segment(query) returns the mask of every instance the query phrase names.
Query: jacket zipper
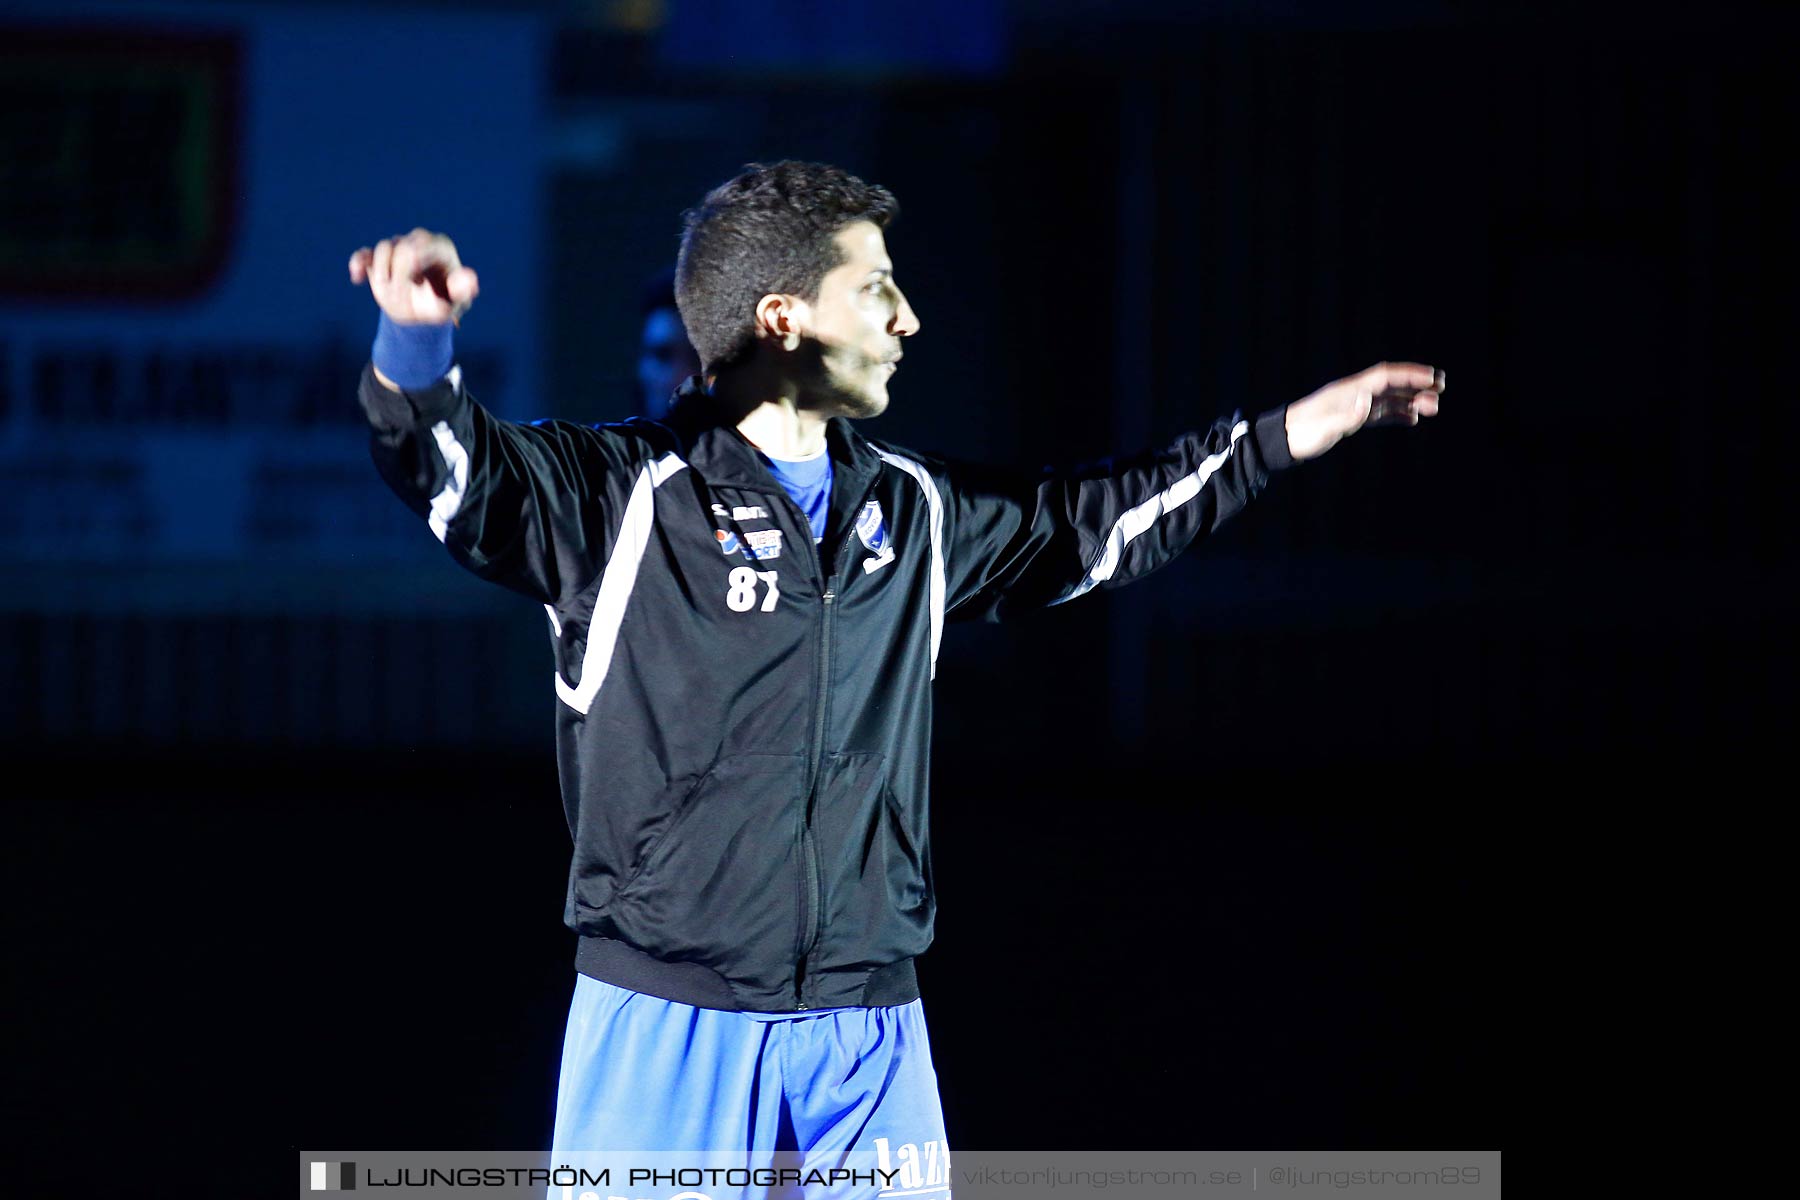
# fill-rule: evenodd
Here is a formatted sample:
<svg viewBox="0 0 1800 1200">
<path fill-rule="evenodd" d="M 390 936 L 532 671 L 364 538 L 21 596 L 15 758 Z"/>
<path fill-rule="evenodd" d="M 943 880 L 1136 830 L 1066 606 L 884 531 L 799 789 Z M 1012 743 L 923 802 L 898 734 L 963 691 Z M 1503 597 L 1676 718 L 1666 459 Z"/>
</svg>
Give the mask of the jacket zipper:
<svg viewBox="0 0 1800 1200">
<path fill-rule="evenodd" d="M 806 906 L 795 976 L 796 1007 L 803 1012 L 808 1007 L 801 997 L 808 963 L 807 958 L 819 933 L 822 893 L 816 843 L 812 830 L 822 764 L 831 643 L 830 639 L 835 591 L 828 585 L 822 596 L 822 626 L 817 697 L 808 792 L 803 819 L 801 844 Z"/>
<path fill-rule="evenodd" d="M 801 835 L 801 846 L 805 911 L 795 975 L 796 1011 L 807 1011 L 802 995 L 809 955 L 818 936 L 822 906 L 822 892 L 816 846 L 812 826 L 818 796 L 827 718 L 832 626 L 839 573 L 856 526 L 852 520 L 834 561 L 834 574 L 826 581 L 817 545 L 812 547 L 816 578 L 826 582 L 821 598 L 821 642 L 816 689 L 816 707 L 809 766 L 808 785 Z M 790 497 L 785 497 L 793 511 L 801 517 L 801 528 L 810 530 L 810 524 Z M 859 499 L 857 509 L 866 501 L 866 494 Z"/>
</svg>

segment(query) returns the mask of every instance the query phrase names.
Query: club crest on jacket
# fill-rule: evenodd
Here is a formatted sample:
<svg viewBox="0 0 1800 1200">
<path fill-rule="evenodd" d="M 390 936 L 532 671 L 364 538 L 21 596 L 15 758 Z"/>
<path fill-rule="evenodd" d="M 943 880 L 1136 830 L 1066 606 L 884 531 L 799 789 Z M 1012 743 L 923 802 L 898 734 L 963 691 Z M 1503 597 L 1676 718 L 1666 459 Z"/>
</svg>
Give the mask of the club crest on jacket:
<svg viewBox="0 0 1800 1200">
<path fill-rule="evenodd" d="M 855 528 L 858 537 L 874 556 L 864 561 L 863 566 L 865 573 L 870 573 L 893 560 L 895 553 L 890 537 L 885 525 L 882 509 L 878 501 L 869 501 L 862 509 L 858 516 Z"/>
</svg>

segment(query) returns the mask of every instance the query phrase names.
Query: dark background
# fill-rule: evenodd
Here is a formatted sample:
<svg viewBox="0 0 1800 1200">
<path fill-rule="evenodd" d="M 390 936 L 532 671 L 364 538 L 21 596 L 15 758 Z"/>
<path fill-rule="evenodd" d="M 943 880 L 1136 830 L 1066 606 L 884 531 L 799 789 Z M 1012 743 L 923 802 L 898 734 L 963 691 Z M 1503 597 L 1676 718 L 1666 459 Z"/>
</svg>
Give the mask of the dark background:
<svg viewBox="0 0 1800 1200">
<path fill-rule="evenodd" d="M 1720 8 L 1677 26 L 1615 8 L 1525 20 L 1499 4 L 1282 7 L 1067 4 L 1001 8 L 1004 62 L 988 71 L 707 72 L 666 66 L 656 43 L 560 5 L 550 71 L 560 113 L 640 99 L 645 113 L 735 111 L 731 128 L 644 118 L 629 172 L 555 171 L 549 186 L 549 415 L 611 420 L 627 413 L 637 282 L 672 251 L 677 211 L 753 157 L 826 157 L 893 188 L 905 209 L 889 243 L 923 327 L 876 434 L 924 450 L 1034 466 L 1150 443 L 1237 408 L 1251 415 L 1383 358 L 1423 359 L 1449 373 L 1442 417 L 1417 430 L 1371 431 L 1284 477 L 1218 537 L 1145 583 L 1003 627 L 952 627 L 937 682 L 933 805 L 940 936 L 920 969 L 952 1144 L 973 1148 L 1393 1148 L 1510 1142 L 1540 1023 L 1557 1006 L 1572 926 L 1605 930 L 1585 858 L 1619 856 L 1669 792 L 1700 797 L 1771 764 L 1791 725 L 1793 583 L 1786 482 L 1792 275 L 1786 270 L 1793 38 L 1757 10 Z M 547 1144 L 574 941 L 558 923 L 569 844 L 558 806 L 542 618 L 524 601 L 487 616 L 13 614 L 5 630 L 7 792 L 17 1136 L 50 1161 L 99 1145 L 187 1165 L 189 1183 L 287 1179 L 298 1147 L 528 1148 Z M 104 658 L 118 686 L 102 701 L 83 690 Z M 422 695 L 448 728 L 419 728 Z"/>
</svg>

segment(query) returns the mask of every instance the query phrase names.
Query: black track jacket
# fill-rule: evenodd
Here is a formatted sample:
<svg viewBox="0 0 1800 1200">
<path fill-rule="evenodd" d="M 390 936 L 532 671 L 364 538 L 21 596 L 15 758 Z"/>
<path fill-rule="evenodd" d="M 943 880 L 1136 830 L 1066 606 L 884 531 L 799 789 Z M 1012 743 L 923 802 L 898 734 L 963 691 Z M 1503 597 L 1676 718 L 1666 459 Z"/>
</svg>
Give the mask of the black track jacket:
<svg viewBox="0 0 1800 1200">
<path fill-rule="evenodd" d="M 619 986 L 706 1008 L 768 1012 L 908 1002 L 919 995 L 912 962 L 932 941 L 935 901 L 929 851 L 927 785 L 932 680 L 945 619 L 1001 619 L 1011 608 L 1051 605 L 1146 575 L 1238 511 L 1289 458 L 1283 409 L 1182 436 L 1169 448 L 1066 474 L 1026 475 L 955 465 L 865 438 L 844 418 L 828 423 L 834 482 L 827 536 L 815 547 L 808 522 L 736 429 L 712 416 L 712 401 L 690 380 L 669 419 L 607 425 L 499 420 L 471 399 L 456 369 L 429 390 L 392 393 L 365 371 L 360 389 L 379 472 L 469 570 L 546 605 L 554 646 L 560 791 L 574 847 L 563 919 L 579 936 L 577 968 Z"/>
</svg>

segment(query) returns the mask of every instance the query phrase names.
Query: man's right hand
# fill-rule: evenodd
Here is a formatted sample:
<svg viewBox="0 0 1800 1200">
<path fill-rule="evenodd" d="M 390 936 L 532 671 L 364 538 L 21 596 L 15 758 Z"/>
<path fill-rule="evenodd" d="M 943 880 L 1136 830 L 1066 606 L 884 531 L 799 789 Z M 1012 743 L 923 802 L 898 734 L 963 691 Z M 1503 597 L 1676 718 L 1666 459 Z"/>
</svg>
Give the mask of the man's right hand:
<svg viewBox="0 0 1800 1200">
<path fill-rule="evenodd" d="M 392 321 L 401 324 L 454 324 L 472 304 L 480 289 L 475 271 L 461 264 L 454 244 L 448 236 L 417 228 L 410 233 L 384 240 L 372 248 L 362 247 L 349 258 L 349 273 L 352 284 L 367 282 L 378 305 Z"/>
</svg>

